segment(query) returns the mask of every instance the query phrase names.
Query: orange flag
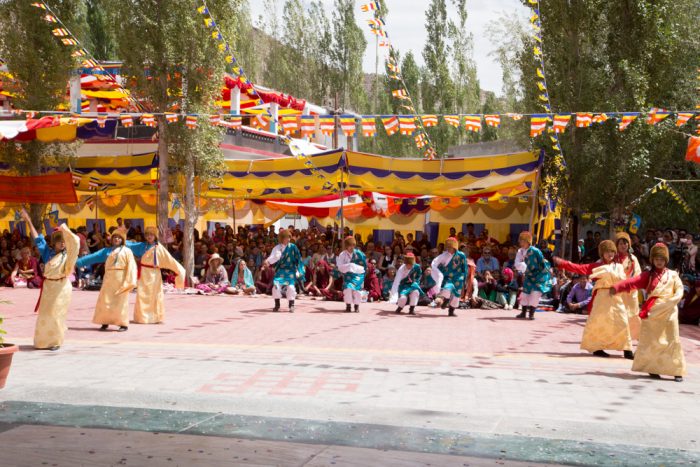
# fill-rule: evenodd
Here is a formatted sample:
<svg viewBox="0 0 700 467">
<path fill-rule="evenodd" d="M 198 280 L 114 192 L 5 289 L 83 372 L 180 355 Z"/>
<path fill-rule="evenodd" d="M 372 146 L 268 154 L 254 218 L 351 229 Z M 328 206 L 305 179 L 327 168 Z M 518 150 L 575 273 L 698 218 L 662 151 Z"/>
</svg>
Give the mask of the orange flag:
<svg viewBox="0 0 700 467">
<path fill-rule="evenodd" d="M 692 161 L 696 163 L 700 164 L 700 137 L 691 136 L 688 143 L 688 148 L 686 154 L 686 161 Z"/>
</svg>

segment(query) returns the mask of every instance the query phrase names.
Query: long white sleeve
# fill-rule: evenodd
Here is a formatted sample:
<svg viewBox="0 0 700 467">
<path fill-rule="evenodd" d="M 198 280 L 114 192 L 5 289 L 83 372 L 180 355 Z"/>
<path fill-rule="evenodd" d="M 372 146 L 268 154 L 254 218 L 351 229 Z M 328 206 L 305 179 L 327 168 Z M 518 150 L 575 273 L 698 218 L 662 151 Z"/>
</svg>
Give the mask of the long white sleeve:
<svg viewBox="0 0 700 467">
<path fill-rule="evenodd" d="M 287 246 L 279 244 L 274 247 L 270 255 L 267 259 L 268 264 L 274 264 L 280 260 L 283 253 Z"/>
<path fill-rule="evenodd" d="M 353 263 L 352 262 L 352 254 L 345 250 L 339 254 L 336 260 L 336 265 L 339 271 L 344 274 L 349 273 L 357 274 L 361 274 L 365 272 L 363 266 Z"/>
<path fill-rule="evenodd" d="M 452 259 L 454 255 L 446 251 L 434 258 L 431 264 L 431 276 L 434 281 L 436 285 L 431 289 L 436 292 L 440 290 L 442 283 L 444 277 L 442 272 L 440 271 L 439 266 L 448 264 Z"/>
<path fill-rule="evenodd" d="M 517 250 L 514 266 L 517 272 L 525 273 L 527 266 L 525 262 L 527 255 L 527 249 L 521 248 Z"/>
<path fill-rule="evenodd" d="M 392 285 L 390 296 L 389 303 L 398 303 L 398 291 L 400 283 L 409 273 L 411 271 L 404 266 L 406 265 L 402 265 L 398 270 Z"/>
</svg>

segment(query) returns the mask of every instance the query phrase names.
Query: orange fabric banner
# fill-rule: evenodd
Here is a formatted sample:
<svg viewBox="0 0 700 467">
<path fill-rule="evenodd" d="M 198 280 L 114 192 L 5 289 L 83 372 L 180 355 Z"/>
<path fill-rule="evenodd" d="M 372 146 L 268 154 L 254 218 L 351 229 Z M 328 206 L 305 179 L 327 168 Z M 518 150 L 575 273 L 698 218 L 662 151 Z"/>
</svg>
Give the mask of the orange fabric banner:
<svg viewBox="0 0 700 467">
<path fill-rule="evenodd" d="M 36 176 L 0 176 L 0 201 L 8 202 L 29 203 L 51 203 L 72 204 L 78 202 L 77 196 L 73 184 L 72 176 L 70 172 L 60 174 L 56 174 Z"/>
</svg>

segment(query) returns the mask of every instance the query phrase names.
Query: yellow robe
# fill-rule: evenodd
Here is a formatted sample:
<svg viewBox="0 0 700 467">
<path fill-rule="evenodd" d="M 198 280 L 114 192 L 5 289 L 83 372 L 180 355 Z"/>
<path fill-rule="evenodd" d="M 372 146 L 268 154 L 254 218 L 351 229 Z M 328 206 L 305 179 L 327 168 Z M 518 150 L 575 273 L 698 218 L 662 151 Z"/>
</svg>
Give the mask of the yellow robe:
<svg viewBox="0 0 700 467">
<path fill-rule="evenodd" d="M 686 365 L 679 335 L 678 312 L 677 305 L 683 297 L 683 288 L 681 280 L 676 271 L 666 270 L 655 289 L 648 297 L 657 297 L 655 304 L 651 309 L 647 319 L 642 320 L 641 325 L 640 337 L 632 368 L 632 371 L 663 375 L 678 376 L 683 376 L 687 374 Z"/>
<path fill-rule="evenodd" d="M 584 330 L 581 345 L 581 349 L 591 352 L 599 350 L 632 350 L 627 311 L 620 295 L 610 295 L 607 289 L 626 278 L 624 270 L 619 263 L 604 264 L 594 269 L 589 278 L 597 280 L 593 290 L 595 294 L 591 311 Z"/>
<path fill-rule="evenodd" d="M 57 254 L 44 265 L 44 279 L 34 336 L 34 348 L 44 349 L 63 344 L 66 327 L 65 322 L 67 313 L 72 297 L 72 285 L 68 277 L 73 272 L 78 255 L 80 242 L 79 237 L 71 232 L 64 223 L 59 227 L 63 234 L 66 255 Z"/>
<path fill-rule="evenodd" d="M 630 330 L 630 335 L 633 340 L 638 340 L 640 331 L 641 321 L 639 317 L 639 292 L 634 290 L 626 293 L 620 293 L 625 307 L 628 313 L 628 322 Z M 641 268 L 637 259 L 634 255 L 629 254 L 622 263 L 624 269 L 626 273 L 626 278 L 628 279 L 639 276 L 641 273 Z"/>
<path fill-rule="evenodd" d="M 137 274 L 136 263 L 132 252 L 126 246 L 116 248 L 110 253 L 105 262 L 105 274 L 97 302 L 92 322 L 96 324 L 103 324 L 129 327 L 129 313 L 128 302 L 129 292 L 135 288 L 137 280 Z"/>
<path fill-rule="evenodd" d="M 142 324 L 152 324 L 164 322 L 164 299 L 161 273 L 160 269 L 166 269 L 177 273 L 175 287 L 181 290 L 185 286 L 185 269 L 170 254 L 165 247 L 159 243 L 145 251 L 141 259 L 141 269 L 134 312 L 134 322 Z M 153 261 L 156 254 L 157 261 Z"/>
</svg>

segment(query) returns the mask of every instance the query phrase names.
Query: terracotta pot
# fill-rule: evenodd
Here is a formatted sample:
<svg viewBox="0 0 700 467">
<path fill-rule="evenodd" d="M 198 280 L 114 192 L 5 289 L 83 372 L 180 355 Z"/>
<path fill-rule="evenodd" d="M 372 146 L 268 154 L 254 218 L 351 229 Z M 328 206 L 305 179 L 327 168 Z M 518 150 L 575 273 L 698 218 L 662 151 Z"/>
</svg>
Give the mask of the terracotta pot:
<svg viewBox="0 0 700 467">
<path fill-rule="evenodd" d="M 18 346 L 13 344 L 9 344 L 0 344 L 0 389 L 4 388 L 6 380 L 8 376 L 13 356 L 13 354 L 19 350 Z"/>
</svg>

